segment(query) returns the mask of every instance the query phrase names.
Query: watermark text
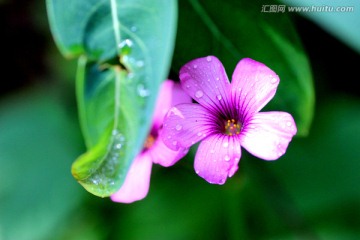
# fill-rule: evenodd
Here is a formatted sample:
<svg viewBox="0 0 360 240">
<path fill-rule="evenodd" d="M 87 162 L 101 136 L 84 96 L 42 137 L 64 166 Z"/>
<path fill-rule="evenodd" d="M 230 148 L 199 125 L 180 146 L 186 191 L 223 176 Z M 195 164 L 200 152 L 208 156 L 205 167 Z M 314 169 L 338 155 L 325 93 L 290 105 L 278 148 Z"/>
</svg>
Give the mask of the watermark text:
<svg viewBox="0 0 360 240">
<path fill-rule="evenodd" d="M 353 12 L 354 10 L 354 6 L 330 6 L 324 5 L 318 6 L 312 5 L 314 6 L 297 6 L 277 5 L 262 5 L 261 12 L 266 13 L 273 13 L 298 12 L 298 13 L 302 12 L 306 13 L 307 12 Z"/>
</svg>

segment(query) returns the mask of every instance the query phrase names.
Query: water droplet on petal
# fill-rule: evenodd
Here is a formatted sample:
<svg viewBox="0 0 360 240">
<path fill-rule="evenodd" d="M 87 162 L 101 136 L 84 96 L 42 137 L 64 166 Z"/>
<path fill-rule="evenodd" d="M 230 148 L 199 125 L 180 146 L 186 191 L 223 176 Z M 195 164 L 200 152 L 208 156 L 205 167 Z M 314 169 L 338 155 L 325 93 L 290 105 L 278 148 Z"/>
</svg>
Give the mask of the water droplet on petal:
<svg viewBox="0 0 360 240">
<path fill-rule="evenodd" d="M 289 128 L 292 124 L 289 120 L 286 124 Z"/>
<path fill-rule="evenodd" d="M 175 128 L 178 132 L 179 131 L 182 129 L 182 126 L 179 124 L 177 124 Z"/>
<path fill-rule="evenodd" d="M 203 92 L 201 90 L 197 90 L 199 91 L 196 91 L 195 95 L 197 98 L 201 98 L 203 96 Z"/>
<path fill-rule="evenodd" d="M 230 145 L 229 144 L 228 142 L 224 142 L 223 145 L 224 148 L 226 148 Z"/>
<path fill-rule="evenodd" d="M 175 147 L 176 146 L 178 142 L 177 141 L 173 141 L 172 143 Z"/>
<path fill-rule="evenodd" d="M 269 81 L 274 84 L 278 82 L 278 79 L 274 77 Z"/>
<path fill-rule="evenodd" d="M 197 67 L 196 63 L 195 65 L 194 63 L 193 68 L 196 69 Z"/>
<path fill-rule="evenodd" d="M 216 77 L 216 80 L 219 81 L 219 77 Z"/>
<path fill-rule="evenodd" d="M 229 161 L 230 159 L 230 158 L 227 154 L 224 159 L 226 160 L 224 161 Z"/>
<path fill-rule="evenodd" d="M 137 27 L 135 26 L 133 26 L 129 29 L 133 32 L 136 32 L 137 31 Z"/>
<path fill-rule="evenodd" d="M 217 99 L 220 100 L 222 99 L 222 96 L 221 95 L 217 95 Z"/>
<path fill-rule="evenodd" d="M 199 136 L 201 136 L 203 134 L 200 132 L 196 134 Z"/>
<path fill-rule="evenodd" d="M 212 59 L 211 56 L 209 56 L 205 59 L 209 62 L 211 62 Z"/>
<path fill-rule="evenodd" d="M 196 174 L 199 174 L 201 172 L 199 170 L 195 170 Z"/>
<path fill-rule="evenodd" d="M 224 184 L 225 180 L 224 179 L 220 179 L 218 183 L 220 184 Z"/>
<path fill-rule="evenodd" d="M 211 148 L 210 153 L 215 153 L 215 151 L 216 150 L 212 149 Z"/>
</svg>

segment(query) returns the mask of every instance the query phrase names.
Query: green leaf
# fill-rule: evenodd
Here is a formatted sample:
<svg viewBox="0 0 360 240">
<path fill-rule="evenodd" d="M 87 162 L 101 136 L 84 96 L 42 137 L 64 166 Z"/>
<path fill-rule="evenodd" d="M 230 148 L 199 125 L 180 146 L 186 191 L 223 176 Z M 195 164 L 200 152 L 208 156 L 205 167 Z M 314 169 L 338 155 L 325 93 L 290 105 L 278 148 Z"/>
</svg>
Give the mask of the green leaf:
<svg viewBox="0 0 360 240">
<path fill-rule="evenodd" d="M 272 171 L 275 171 L 290 193 L 301 207 L 303 212 L 309 215 L 318 213 L 327 209 L 349 203 L 357 203 L 360 197 L 360 189 L 355 183 L 360 182 L 360 177 L 359 173 L 360 167 L 359 159 L 360 153 L 359 143 L 360 127 L 359 123 L 360 115 L 360 103 L 359 99 L 347 97 L 341 97 L 332 95 L 331 98 L 325 99 L 323 104 L 319 106 L 319 110 L 314 121 L 313 129 L 307 139 L 297 139 L 295 144 L 289 148 L 284 160 L 274 162 Z M 329 181 L 329 179 L 334 179 L 334 181 Z"/>
<path fill-rule="evenodd" d="M 215 55 L 221 60 L 225 67 L 230 77 L 236 65 L 242 57 L 250 57 L 267 65 L 279 75 L 281 80 L 276 96 L 266 109 L 288 111 L 294 116 L 298 129 L 298 135 L 307 135 L 312 120 L 314 108 L 314 91 L 309 63 L 296 33 L 293 25 L 287 15 L 282 13 L 273 14 L 260 12 L 263 4 L 246 1 L 219 1 L 188 0 L 179 2 L 179 20 L 176 46 L 173 63 L 176 71 L 184 64 L 190 60 L 208 55 Z M 266 3 L 271 4 L 271 1 Z"/>
<path fill-rule="evenodd" d="M 53 239 L 54 233 L 61 223 L 66 222 L 69 214 L 78 208 L 84 194 L 79 187 L 73 180 L 69 171 L 69 163 L 85 148 L 81 142 L 81 134 L 78 126 L 69 115 L 69 109 L 65 106 L 63 96 L 59 92 L 59 86 L 46 85 L 46 87 L 32 87 L 30 91 L 19 93 L 13 96 L 1 99 L 0 106 L 1 117 L 0 122 L 0 197 L 1 201 L 0 208 L 0 239 Z"/>
<path fill-rule="evenodd" d="M 121 187 L 130 165 L 143 146 L 146 137 L 152 120 L 152 114 L 160 83 L 167 77 L 173 48 L 177 11 L 175 0 L 166 1 L 130 0 L 89 1 L 85 0 L 69 1 L 47 0 L 49 18 L 53 34 L 60 49 L 65 56 L 80 56 L 78 64 L 77 81 L 77 96 L 79 113 L 81 125 L 88 151 L 77 159 L 73 165 L 72 172 L 75 178 L 90 192 L 101 197 L 108 196 L 115 192 Z"/>
<path fill-rule="evenodd" d="M 340 4 L 334 1 L 323 0 L 319 0 L 315 2 L 312 0 L 282 0 L 287 6 L 288 12 L 294 14 L 298 13 L 311 20 L 322 28 L 342 41 L 354 50 L 360 53 L 360 31 L 358 31 L 358 27 L 360 24 L 360 19 L 358 13 L 358 9 L 360 9 L 360 2 L 356 0 L 346 1 Z M 315 11 L 311 10 L 314 8 Z"/>
<path fill-rule="evenodd" d="M 329 239 L 329 235 L 336 239 L 357 239 L 351 235 L 359 236 L 360 214 L 354 209 L 359 209 L 360 188 L 358 187 L 360 166 L 359 158 L 360 154 L 359 142 L 360 128 L 359 122 L 360 116 L 360 102 L 358 98 L 352 98 L 348 96 L 337 96 L 331 93 L 331 97 L 327 97 L 320 103 L 314 121 L 312 130 L 307 138 L 295 139 L 282 160 L 281 159 L 268 166 L 278 181 L 277 185 L 269 180 L 264 188 L 277 195 L 282 186 L 297 208 L 299 215 L 303 215 L 311 229 L 322 239 Z M 285 205 L 281 205 L 282 210 Z"/>
</svg>

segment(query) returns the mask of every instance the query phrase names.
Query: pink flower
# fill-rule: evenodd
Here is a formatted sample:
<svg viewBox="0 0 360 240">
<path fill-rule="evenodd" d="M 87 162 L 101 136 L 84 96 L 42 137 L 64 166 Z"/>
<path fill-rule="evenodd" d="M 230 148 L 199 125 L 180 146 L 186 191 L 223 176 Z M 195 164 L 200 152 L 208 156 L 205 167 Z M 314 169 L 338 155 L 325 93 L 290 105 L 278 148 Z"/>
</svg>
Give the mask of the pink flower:
<svg viewBox="0 0 360 240">
<path fill-rule="evenodd" d="M 165 167 L 172 166 L 188 152 L 188 148 L 182 148 L 180 147 L 175 150 L 169 149 L 163 142 L 160 136 L 162 133 L 162 125 L 164 117 L 171 106 L 182 103 L 190 103 L 191 99 L 181 88 L 179 84 L 177 84 L 170 80 L 167 80 L 162 84 L 155 108 L 152 127 L 148 137 L 144 145 L 143 151 L 136 157 L 131 166 L 124 182 L 121 188 L 115 194 L 111 195 L 111 200 L 116 202 L 129 203 L 143 199 L 147 195 L 149 188 L 152 163 L 157 163 Z"/>
<path fill-rule="evenodd" d="M 285 112 L 258 112 L 274 97 L 280 78 L 270 69 L 263 64 L 248 58 L 242 59 L 237 65 L 232 77 L 232 82 L 230 83 L 221 62 L 214 56 L 207 57 L 196 59 L 183 66 L 180 71 L 180 78 L 182 87 L 198 104 L 187 103 L 177 105 L 171 109 L 165 118 L 162 137 L 165 144 L 173 150 L 188 148 L 197 142 L 202 141 L 199 146 L 195 157 L 194 166 L 196 173 L 210 183 L 219 184 L 224 184 L 227 178 L 232 176 L 237 171 L 239 161 L 241 157 L 241 147 L 256 156 L 265 160 L 275 160 L 284 154 L 290 141 L 297 131 L 295 123 L 291 115 Z"/>
</svg>

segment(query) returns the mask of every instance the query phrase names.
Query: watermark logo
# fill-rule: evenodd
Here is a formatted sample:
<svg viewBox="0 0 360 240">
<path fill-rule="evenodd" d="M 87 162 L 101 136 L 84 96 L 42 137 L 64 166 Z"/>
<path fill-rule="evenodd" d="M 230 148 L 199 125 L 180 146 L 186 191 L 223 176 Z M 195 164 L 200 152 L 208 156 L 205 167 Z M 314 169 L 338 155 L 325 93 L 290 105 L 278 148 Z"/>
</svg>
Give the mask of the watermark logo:
<svg viewBox="0 0 360 240">
<path fill-rule="evenodd" d="M 353 12 L 355 7 L 353 6 L 329 6 L 325 5 L 319 6 L 312 5 L 314 6 L 296 6 L 276 5 L 262 5 L 261 12 L 264 13 L 275 13 L 296 12 L 345 12 Z"/>
</svg>

